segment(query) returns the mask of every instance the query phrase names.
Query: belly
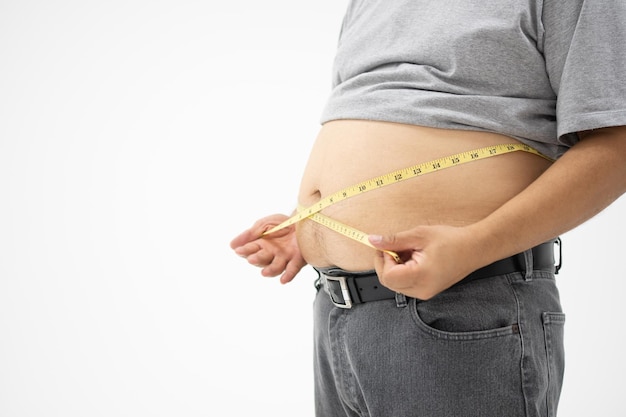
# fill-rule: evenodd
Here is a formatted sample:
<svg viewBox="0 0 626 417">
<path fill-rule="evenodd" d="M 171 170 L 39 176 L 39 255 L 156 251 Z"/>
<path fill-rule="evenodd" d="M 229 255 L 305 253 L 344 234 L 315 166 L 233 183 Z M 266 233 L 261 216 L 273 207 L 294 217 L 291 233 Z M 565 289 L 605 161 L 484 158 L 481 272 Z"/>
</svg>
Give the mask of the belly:
<svg viewBox="0 0 626 417">
<path fill-rule="evenodd" d="M 409 229 L 418 225 L 439 224 L 459 226 L 475 222 L 487 216 L 530 184 L 549 166 L 550 162 L 538 156 L 523 152 L 515 152 L 457 166 L 414 178 L 352 197 L 324 209 L 321 213 L 369 234 L 387 234 Z M 299 195 L 299 204 L 306 207 L 333 193 L 367 179 L 438 158 L 490 145 L 516 143 L 516 139 L 492 133 L 438 129 L 381 122 L 345 120 L 326 123 L 321 129 L 311 152 L 302 180 Z M 310 220 L 303 220 L 297 224 L 298 242 L 303 255 L 309 264 L 320 267 L 335 266 L 354 271 L 374 269 L 374 250 Z"/>
</svg>

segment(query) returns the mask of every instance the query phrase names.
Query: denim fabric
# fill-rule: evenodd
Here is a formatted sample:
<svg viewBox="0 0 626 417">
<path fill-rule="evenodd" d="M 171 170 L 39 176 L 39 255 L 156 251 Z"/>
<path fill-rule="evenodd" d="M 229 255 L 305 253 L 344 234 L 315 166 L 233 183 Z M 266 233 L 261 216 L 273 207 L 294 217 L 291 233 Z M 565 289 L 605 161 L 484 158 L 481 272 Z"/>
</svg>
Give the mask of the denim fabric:
<svg viewBox="0 0 626 417">
<path fill-rule="evenodd" d="M 515 273 L 459 284 L 426 301 L 409 298 L 403 304 L 398 298 L 361 304 L 349 309 L 334 308 L 325 290 L 319 290 L 315 302 L 315 401 L 317 417 L 547 417 L 555 416 L 562 383 L 564 365 L 563 332 L 564 318 L 553 273 L 535 271 L 531 274 Z"/>
</svg>

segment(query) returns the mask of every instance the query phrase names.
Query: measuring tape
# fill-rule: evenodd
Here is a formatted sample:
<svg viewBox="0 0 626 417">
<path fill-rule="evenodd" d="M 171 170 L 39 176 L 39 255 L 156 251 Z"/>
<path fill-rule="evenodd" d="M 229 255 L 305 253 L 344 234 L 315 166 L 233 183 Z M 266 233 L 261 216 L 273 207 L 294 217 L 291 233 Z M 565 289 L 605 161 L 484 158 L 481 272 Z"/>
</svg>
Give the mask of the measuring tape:
<svg viewBox="0 0 626 417">
<path fill-rule="evenodd" d="M 464 152 L 422 163 L 369 179 L 336 192 L 322 199 L 316 203 L 306 208 L 299 207 L 298 212 L 287 220 L 263 233 L 265 236 L 287 227 L 307 218 L 325 226 L 347 237 L 372 247 L 368 240 L 368 234 L 360 231 L 326 216 L 319 212 L 332 205 L 352 197 L 393 184 L 448 168 L 487 158 L 518 151 L 526 152 L 540 156 L 550 161 L 554 161 L 526 144 L 501 144 Z M 390 251 L 386 251 L 399 262 L 398 255 Z"/>
</svg>

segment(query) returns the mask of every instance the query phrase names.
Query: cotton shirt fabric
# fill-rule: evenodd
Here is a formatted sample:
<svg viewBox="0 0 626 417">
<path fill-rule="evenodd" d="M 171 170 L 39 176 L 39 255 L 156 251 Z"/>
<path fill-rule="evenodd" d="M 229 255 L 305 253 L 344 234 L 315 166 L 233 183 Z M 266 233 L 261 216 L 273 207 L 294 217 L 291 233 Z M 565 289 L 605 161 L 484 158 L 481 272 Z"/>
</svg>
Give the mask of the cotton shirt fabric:
<svg viewBox="0 0 626 417">
<path fill-rule="evenodd" d="M 626 124 L 626 0 L 354 0 L 349 3 L 341 30 L 333 72 L 333 88 L 321 118 L 322 123 L 339 119 L 365 119 L 444 128 L 495 132 L 513 137 L 556 159 L 579 139 L 575 132 Z"/>
</svg>

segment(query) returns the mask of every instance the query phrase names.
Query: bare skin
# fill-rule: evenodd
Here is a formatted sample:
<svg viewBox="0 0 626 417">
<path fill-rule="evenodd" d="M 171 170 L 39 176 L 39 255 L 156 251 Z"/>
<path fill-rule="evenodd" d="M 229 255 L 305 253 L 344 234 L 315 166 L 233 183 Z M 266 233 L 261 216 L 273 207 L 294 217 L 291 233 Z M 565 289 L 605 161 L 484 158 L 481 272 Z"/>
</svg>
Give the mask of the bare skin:
<svg viewBox="0 0 626 417">
<path fill-rule="evenodd" d="M 279 276 L 282 283 L 290 282 L 307 263 L 316 266 L 338 266 L 349 271 L 376 269 L 382 283 L 391 289 L 416 298 L 427 299 L 444 290 L 478 268 L 531 247 L 568 231 L 600 212 L 626 191 L 626 126 L 583 133 L 581 141 L 553 164 L 539 157 L 521 152 L 500 156 L 420 177 L 347 200 L 323 211 L 327 215 L 371 234 L 370 242 L 380 249 L 392 250 L 401 254 L 403 262 L 398 264 L 388 255 L 352 241 L 310 221 L 304 221 L 274 235 L 259 238 L 263 232 L 289 216 L 273 215 L 262 219 L 231 241 L 231 247 L 252 264 L 260 267 L 264 276 Z M 339 189 L 365 179 L 442 156 L 493 144 L 515 142 L 506 136 L 476 132 L 444 130 L 377 122 L 340 121 L 326 124 L 321 129 L 303 176 L 299 200 L 304 207 Z"/>
</svg>

